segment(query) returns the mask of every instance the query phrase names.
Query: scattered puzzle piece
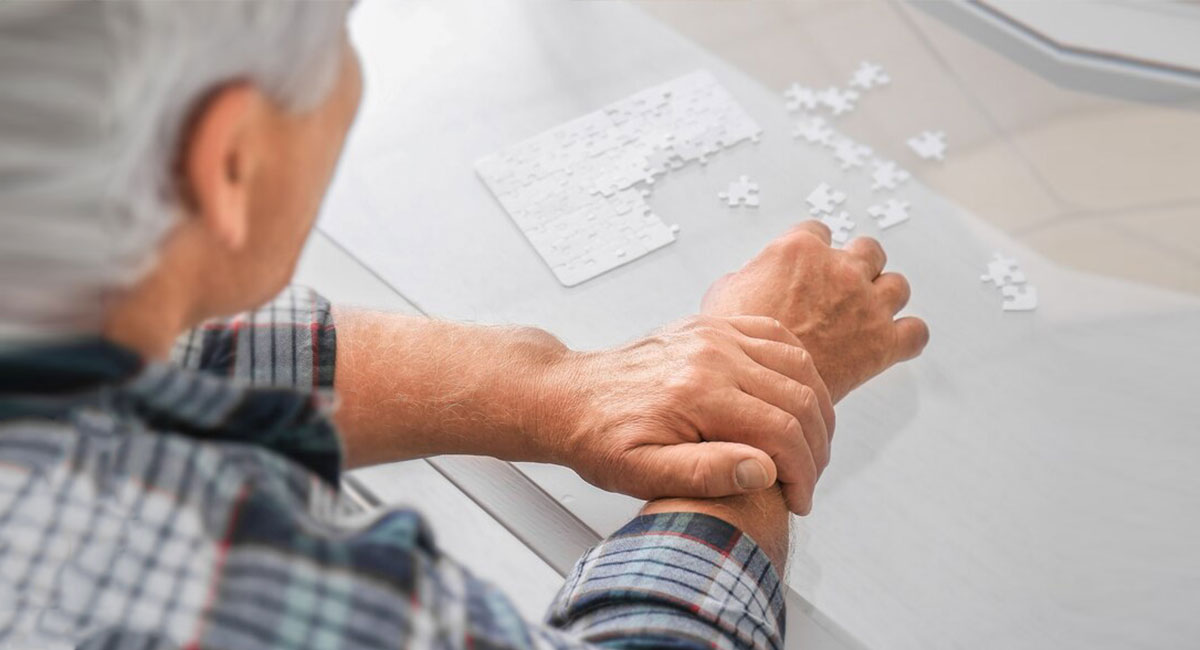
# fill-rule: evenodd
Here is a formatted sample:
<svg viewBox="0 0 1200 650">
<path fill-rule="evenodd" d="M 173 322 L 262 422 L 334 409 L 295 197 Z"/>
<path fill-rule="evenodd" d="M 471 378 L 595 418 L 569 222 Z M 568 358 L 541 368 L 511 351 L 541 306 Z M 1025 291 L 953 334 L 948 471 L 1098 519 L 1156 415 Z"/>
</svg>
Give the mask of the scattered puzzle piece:
<svg viewBox="0 0 1200 650">
<path fill-rule="evenodd" d="M 815 215 L 822 214 L 831 214 L 835 208 L 846 200 L 846 193 L 834 190 L 826 183 L 821 183 L 807 196 L 806 201 L 810 206 L 810 212 Z"/>
<path fill-rule="evenodd" d="M 834 154 L 843 170 L 854 168 L 862 167 L 866 160 L 872 153 L 871 148 L 864 145 L 860 145 L 853 141 L 847 138 L 841 138 L 836 141 L 834 145 Z"/>
<path fill-rule="evenodd" d="M 831 229 L 831 240 L 836 244 L 844 244 L 849 238 L 849 232 L 856 227 L 856 223 L 850 220 L 848 212 L 842 211 L 835 215 L 831 214 L 822 216 L 820 220 Z"/>
<path fill-rule="evenodd" d="M 818 93 L 818 99 L 821 104 L 826 107 L 836 116 L 849 112 L 854 109 L 856 100 L 859 98 L 859 92 L 852 90 L 846 90 L 836 87 L 830 87 Z"/>
<path fill-rule="evenodd" d="M 853 74 L 850 85 L 866 90 L 879 86 L 890 84 L 890 78 L 880 65 L 863 61 Z"/>
<path fill-rule="evenodd" d="M 752 207 L 756 207 L 759 205 L 758 184 L 749 180 L 748 176 L 743 175 L 737 180 L 730 183 L 727 191 L 718 194 L 719 198 L 725 200 L 730 207 L 735 207 L 741 205 Z"/>
<path fill-rule="evenodd" d="M 925 131 L 918 135 L 910 138 L 907 141 L 908 146 L 919 156 L 923 159 L 935 159 L 939 161 L 943 160 L 946 147 L 946 134 L 942 131 L 930 132 L 932 131 Z"/>
<path fill-rule="evenodd" d="M 1037 292 L 1035 287 L 1031 285 L 1008 285 L 1001 288 L 1001 291 L 1005 298 L 1001 308 L 1005 311 L 1031 311 L 1036 309 L 1038 303 Z"/>
<path fill-rule="evenodd" d="M 872 164 L 872 190 L 878 190 L 882 189 L 893 190 L 910 178 L 910 174 L 906 171 L 898 167 L 895 162 L 876 159 Z"/>
<path fill-rule="evenodd" d="M 786 106 L 787 110 L 792 111 L 802 109 L 810 111 L 816 109 L 819 100 L 816 91 L 810 88 L 795 83 L 783 92 L 786 99 Z"/>
<path fill-rule="evenodd" d="M 797 124 L 793 132 L 793 137 L 802 138 L 810 143 L 830 146 L 834 132 L 824 117 L 817 116 L 808 116 Z"/>
<path fill-rule="evenodd" d="M 998 252 L 993 254 L 993 259 L 987 264 L 988 272 L 980 276 L 983 282 L 992 282 L 997 287 L 1002 287 L 1011 284 L 1022 284 L 1026 282 L 1026 277 L 1015 259 L 1006 257 Z"/>
<path fill-rule="evenodd" d="M 867 210 L 868 214 L 876 220 L 880 228 L 887 229 L 909 220 L 910 216 L 908 212 L 910 203 L 894 199 L 888 199 L 884 204 L 871 206 Z"/>
</svg>

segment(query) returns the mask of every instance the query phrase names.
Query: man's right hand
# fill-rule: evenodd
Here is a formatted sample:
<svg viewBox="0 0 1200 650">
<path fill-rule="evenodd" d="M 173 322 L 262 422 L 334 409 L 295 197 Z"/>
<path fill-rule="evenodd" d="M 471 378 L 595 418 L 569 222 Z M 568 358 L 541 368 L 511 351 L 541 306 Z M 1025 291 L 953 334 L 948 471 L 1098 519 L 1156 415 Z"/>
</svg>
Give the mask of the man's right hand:
<svg viewBox="0 0 1200 650">
<path fill-rule="evenodd" d="M 709 289 L 702 303 L 703 313 L 720 316 L 751 315 L 772 317 L 797 336 L 811 355 L 835 402 L 858 386 L 896 363 L 919 356 L 929 339 L 928 326 L 916 317 L 894 318 L 907 303 L 911 291 L 905 277 L 897 273 L 883 273 L 887 258 L 876 239 L 856 237 L 842 251 L 830 247 L 830 230 L 818 221 L 806 221 L 772 242 L 740 270 L 722 277 Z"/>
</svg>

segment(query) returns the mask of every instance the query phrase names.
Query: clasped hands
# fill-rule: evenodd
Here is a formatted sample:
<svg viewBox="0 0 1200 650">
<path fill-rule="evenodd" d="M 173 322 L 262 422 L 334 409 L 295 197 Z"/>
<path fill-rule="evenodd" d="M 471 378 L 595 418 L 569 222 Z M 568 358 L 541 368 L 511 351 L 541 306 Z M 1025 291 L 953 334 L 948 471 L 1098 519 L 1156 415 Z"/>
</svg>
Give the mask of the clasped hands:
<svg viewBox="0 0 1200 650">
<path fill-rule="evenodd" d="M 910 287 L 902 275 L 884 272 L 887 257 L 877 241 L 867 238 L 854 239 L 842 251 L 831 247 L 828 227 L 808 220 L 776 240 L 741 269 L 718 280 L 704 297 L 701 313 L 620 348 L 593 352 L 564 351 L 541 375 L 536 436 L 546 447 L 545 458 L 570 467 L 598 487 L 649 499 L 659 497 L 721 497 L 751 493 L 778 483 L 791 512 L 808 514 L 817 480 L 830 459 L 830 442 L 835 426 L 834 404 L 854 388 L 897 362 L 918 356 L 928 340 L 927 325 L 915 317 L 895 318 L 909 300 Z"/>
</svg>

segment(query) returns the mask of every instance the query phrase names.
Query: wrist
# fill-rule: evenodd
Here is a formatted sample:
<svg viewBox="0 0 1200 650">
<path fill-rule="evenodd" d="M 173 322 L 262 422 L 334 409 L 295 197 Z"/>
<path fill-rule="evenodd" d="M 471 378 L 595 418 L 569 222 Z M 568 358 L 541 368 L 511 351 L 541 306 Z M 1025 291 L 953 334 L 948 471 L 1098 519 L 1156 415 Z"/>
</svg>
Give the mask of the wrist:
<svg viewBox="0 0 1200 650">
<path fill-rule="evenodd" d="M 641 511 L 641 515 L 675 512 L 691 512 L 711 516 L 724 521 L 737 528 L 754 540 L 774 564 L 779 573 L 783 576 L 789 550 L 791 518 L 781 488 L 777 484 L 764 490 L 736 496 L 708 499 L 676 498 L 660 499 L 648 502 Z"/>
<path fill-rule="evenodd" d="M 587 360 L 592 353 L 575 351 L 563 346 L 562 350 L 551 359 L 537 375 L 537 386 L 534 399 L 530 402 L 532 419 L 528 429 L 535 440 L 544 461 L 564 465 L 571 465 L 572 450 L 590 399 L 586 386 L 586 370 Z"/>
<path fill-rule="evenodd" d="M 562 463 L 564 440 L 573 429 L 579 400 L 576 388 L 578 384 L 577 358 L 581 354 L 571 350 L 555 337 L 544 330 L 533 328 L 521 328 L 516 331 L 511 349 L 515 363 L 499 368 L 496 380 L 499 385 L 509 387 L 512 421 L 511 428 L 515 435 L 511 444 L 512 453 L 506 454 L 508 460 L 554 463 Z"/>
</svg>

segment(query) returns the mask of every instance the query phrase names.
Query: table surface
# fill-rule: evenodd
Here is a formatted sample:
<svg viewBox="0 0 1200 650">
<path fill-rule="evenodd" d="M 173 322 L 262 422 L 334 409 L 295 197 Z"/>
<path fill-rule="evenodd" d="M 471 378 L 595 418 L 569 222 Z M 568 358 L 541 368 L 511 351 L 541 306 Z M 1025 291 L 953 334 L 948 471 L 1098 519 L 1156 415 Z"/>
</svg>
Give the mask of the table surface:
<svg viewBox="0 0 1200 650">
<path fill-rule="evenodd" d="M 915 287 L 911 311 L 928 318 L 935 337 L 924 358 L 883 375 L 841 403 L 833 462 L 819 486 L 814 514 L 797 522 L 789 583 L 800 600 L 800 617 L 846 647 L 1175 647 L 1200 637 L 1200 574 L 1197 455 L 1200 306 L 1200 191 L 1186 170 L 1200 169 L 1200 114 L 1194 89 L 1173 90 L 1150 102 L 1066 88 L 922 11 L 891 3 L 551 3 L 375 2 L 356 8 L 351 30 L 363 56 L 367 87 L 362 111 L 319 222 L 323 232 L 426 314 L 463 320 L 539 324 L 578 348 L 615 345 L 693 311 L 707 283 L 741 263 L 803 213 L 803 196 L 821 180 L 845 187 L 861 233 L 878 237 Z M 683 227 L 677 243 L 575 288 L 562 288 L 473 173 L 474 160 L 623 96 L 699 68 L 708 69 L 765 128 L 761 144 L 740 146 L 661 181 L 651 200 L 655 211 Z M 865 176 L 839 171 L 825 152 L 794 142 L 779 90 L 795 80 L 819 87 L 843 82 L 861 58 L 883 63 L 894 80 L 836 126 L 912 171 L 915 178 L 897 194 L 914 205 L 910 223 L 879 233 L 863 213 L 871 196 Z M 594 533 L 605 534 L 624 522 L 638 502 L 596 490 L 561 468 L 522 464 L 520 470 L 562 506 Z M 1017 256 L 1041 296 L 1036 313 L 1001 313 L 998 295 L 978 280 L 993 249 Z M 756 211 L 730 210 L 714 198 L 718 188 L 744 172 L 760 181 L 763 205 Z M 932 127 L 947 130 L 950 146 L 945 163 L 921 163 L 902 146 L 906 136 Z"/>
</svg>

